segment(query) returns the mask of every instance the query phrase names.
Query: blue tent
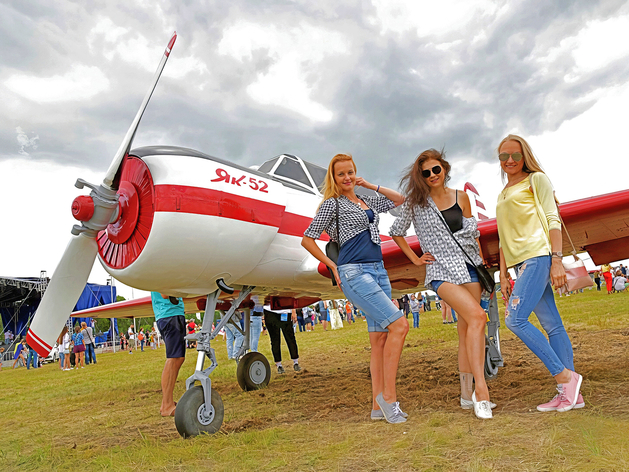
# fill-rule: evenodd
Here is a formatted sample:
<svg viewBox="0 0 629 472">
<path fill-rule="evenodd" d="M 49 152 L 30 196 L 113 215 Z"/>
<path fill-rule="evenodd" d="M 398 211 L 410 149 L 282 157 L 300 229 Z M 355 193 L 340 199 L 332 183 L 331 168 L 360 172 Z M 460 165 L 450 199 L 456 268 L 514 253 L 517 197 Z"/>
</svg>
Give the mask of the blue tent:
<svg viewBox="0 0 629 472">
<path fill-rule="evenodd" d="M 10 329 L 16 337 L 25 336 L 29 324 L 40 303 L 43 290 L 38 284 L 42 282 L 42 279 L 32 278 L 3 278 L 4 283 L 0 285 L 0 313 L 5 331 Z M 77 311 L 111 303 L 116 300 L 116 287 L 108 285 L 88 284 L 84 289 L 73 311 Z M 96 342 L 103 342 L 111 338 L 111 327 L 108 332 L 96 337 Z M 78 322 L 85 321 L 91 325 L 91 318 L 77 318 Z M 113 327 L 117 332 L 117 323 Z M 73 320 L 73 324 L 77 322 Z"/>
<path fill-rule="evenodd" d="M 73 311 L 74 312 L 111 303 L 116 300 L 116 287 L 109 285 L 88 284 L 84 289 Z M 110 329 L 101 335 L 95 337 L 95 342 L 98 344 L 112 339 L 111 326 Z M 85 321 L 91 327 L 92 318 L 73 318 L 72 325 Z M 117 320 L 114 320 L 114 324 L 113 328 L 118 334 Z"/>
</svg>

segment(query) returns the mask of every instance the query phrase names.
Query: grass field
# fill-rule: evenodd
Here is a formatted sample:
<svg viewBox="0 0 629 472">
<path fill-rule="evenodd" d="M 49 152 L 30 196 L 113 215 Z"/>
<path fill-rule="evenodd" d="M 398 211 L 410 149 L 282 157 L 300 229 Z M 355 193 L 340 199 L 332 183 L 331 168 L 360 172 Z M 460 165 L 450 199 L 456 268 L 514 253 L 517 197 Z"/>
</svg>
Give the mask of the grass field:
<svg viewBox="0 0 629 472">
<path fill-rule="evenodd" d="M 505 366 L 489 384 L 492 400 L 498 404 L 493 421 L 477 421 L 472 412 L 459 409 L 459 382 L 456 359 L 456 328 L 441 323 L 440 311 L 423 314 L 420 329 L 411 329 L 402 357 L 398 382 L 398 397 L 410 420 L 402 426 L 370 421 L 369 343 L 364 321 L 332 332 L 297 333 L 303 373 L 273 374 L 269 388 L 245 393 L 236 384 L 236 363 L 227 361 L 225 348 L 220 341 L 215 344 L 220 365 L 213 374 L 213 386 L 221 394 L 225 407 L 225 421 L 219 434 L 184 440 L 177 435 L 173 419 L 159 417 L 160 377 L 165 355 L 164 350 L 100 355 L 97 365 L 64 373 L 52 364 L 37 370 L 7 369 L 0 372 L 0 471 L 27 470 L 247 470 L 262 469 L 295 471 L 308 470 L 545 470 L 629 470 L 629 294 L 610 295 L 593 291 L 557 300 L 574 347 L 576 368 L 584 377 L 585 408 L 564 413 L 538 413 L 534 407 L 554 396 L 554 382 L 543 366 L 502 323 L 501 336 Z M 176 399 L 184 393 L 185 378 L 193 372 L 197 352 L 189 350 L 176 387 Z M 271 360 L 268 335 L 260 339 L 261 351 Z"/>
</svg>

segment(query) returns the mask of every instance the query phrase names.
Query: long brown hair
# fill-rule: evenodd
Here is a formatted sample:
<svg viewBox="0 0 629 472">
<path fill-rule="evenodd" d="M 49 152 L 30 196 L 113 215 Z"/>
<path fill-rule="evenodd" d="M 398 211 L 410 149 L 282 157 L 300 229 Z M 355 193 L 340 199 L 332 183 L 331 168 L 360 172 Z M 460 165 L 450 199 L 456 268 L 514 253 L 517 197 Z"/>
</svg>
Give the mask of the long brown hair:
<svg viewBox="0 0 629 472">
<path fill-rule="evenodd" d="M 334 167 L 337 162 L 352 161 L 355 173 L 357 170 L 356 165 L 351 154 L 347 153 L 341 153 L 335 155 L 330 162 L 328 168 L 322 188 L 323 200 L 324 201 L 330 198 L 337 198 L 341 195 L 341 191 L 336 182 L 334 176 Z"/>
<path fill-rule="evenodd" d="M 65 325 L 57 340 L 58 344 L 61 344 L 65 335 L 68 331 L 68 329 L 67 325 Z"/>
<path fill-rule="evenodd" d="M 441 165 L 444 174 L 444 186 L 450 179 L 450 172 L 451 166 L 445 159 L 445 150 L 438 151 L 435 149 L 430 149 L 420 153 L 412 165 L 406 168 L 403 176 L 400 181 L 400 185 L 404 193 L 406 201 L 411 208 L 415 206 L 426 207 L 428 197 L 430 192 L 430 188 L 422 176 L 422 167 L 425 162 L 429 160 L 437 160 Z"/>
<path fill-rule="evenodd" d="M 544 173 L 544 172 L 536 158 L 530 146 L 525 139 L 517 135 L 510 134 L 502 140 L 497 148 L 497 154 L 499 154 L 501 146 L 508 141 L 513 141 L 518 142 L 521 146 L 523 153 L 524 164 L 522 170 L 527 173 L 540 172 Z M 503 181 L 506 179 L 506 173 L 501 169 L 501 174 Z"/>
</svg>

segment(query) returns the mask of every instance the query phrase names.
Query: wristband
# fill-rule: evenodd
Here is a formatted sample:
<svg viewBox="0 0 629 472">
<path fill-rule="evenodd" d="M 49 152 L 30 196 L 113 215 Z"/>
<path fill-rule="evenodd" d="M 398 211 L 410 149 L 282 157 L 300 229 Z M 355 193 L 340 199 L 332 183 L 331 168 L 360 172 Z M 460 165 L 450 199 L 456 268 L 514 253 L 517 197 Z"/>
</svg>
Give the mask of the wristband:
<svg viewBox="0 0 629 472">
<path fill-rule="evenodd" d="M 376 192 L 379 193 L 380 185 L 378 185 Z"/>
</svg>

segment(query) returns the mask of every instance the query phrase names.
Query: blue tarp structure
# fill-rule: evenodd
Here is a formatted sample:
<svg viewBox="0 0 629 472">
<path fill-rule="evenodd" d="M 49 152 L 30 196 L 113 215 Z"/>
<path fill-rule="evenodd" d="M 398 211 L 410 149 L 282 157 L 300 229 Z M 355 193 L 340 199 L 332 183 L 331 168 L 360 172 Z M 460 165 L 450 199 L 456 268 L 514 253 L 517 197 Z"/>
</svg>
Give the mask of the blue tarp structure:
<svg viewBox="0 0 629 472">
<path fill-rule="evenodd" d="M 33 287 L 42 280 L 35 278 L 4 278 L 5 283 L 0 286 L 0 313 L 4 330 L 11 330 L 16 337 L 25 336 L 29 322 L 37 309 L 41 300 L 42 293 Z M 88 284 L 84 289 L 73 311 L 77 311 L 111 303 L 116 300 L 116 287 L 108 285 Z M 97 343 L 111 339 L 111 329 L 96 338 Z M 71 320 L 73 325 L 84 321 L 91 326 L 91 318 L 76 318 Z M 113 326 L 117 333 L 117 321 Z"/>
<path fill-rule="evenodd" d="M 78 311 L 111 303 L 116 300 L 116 287 L 109 285 L 88 284 L 88 283 L 79 298 L 73 312 Z M 101 335 L 95 337 L 95 342 L 98 344 L 112 339 L 111 326 L 110 329 Z M 92 318 L 73 318 L 72 325 L 79 324 L 84 321 L 91 327 Z M 117 320 L 114 320 L 114 325 L 113 329 L 118 333 Z"/>
</svg>

